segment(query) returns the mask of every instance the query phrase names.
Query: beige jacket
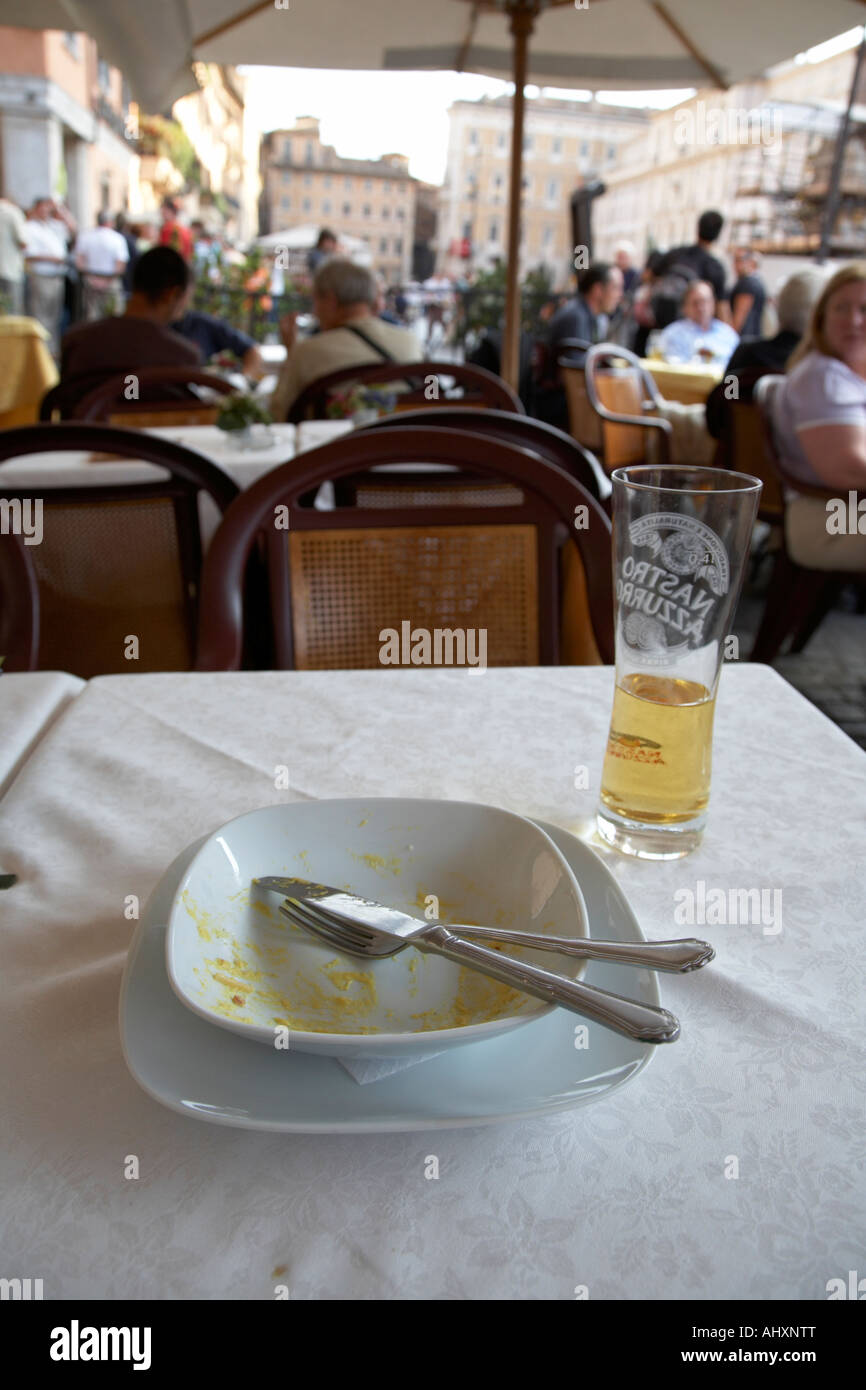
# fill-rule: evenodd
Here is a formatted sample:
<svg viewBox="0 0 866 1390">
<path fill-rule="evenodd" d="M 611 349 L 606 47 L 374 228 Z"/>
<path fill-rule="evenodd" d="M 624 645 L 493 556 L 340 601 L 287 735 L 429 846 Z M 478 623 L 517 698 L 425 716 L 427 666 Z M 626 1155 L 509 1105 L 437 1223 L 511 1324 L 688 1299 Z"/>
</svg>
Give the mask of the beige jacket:
<svg viewBox="0 0 866 1390">
<path fill-rule="evenodd" d="M 289 352 L 271 400 L 271 412 L 275 421 L 285 421 L 290 407 L 304 388 L 314 380 L 345 367 L 383 362 L 383 381 L 387 381 L 387 362 L 359 337 L 344 326 L 322 332 L 296 344 Z M 423 356 L 419 342 L 409 330 L 386 322 L 371 315 L 357 321 L 357 326 L 387 352 L 392 360 L 402 363 L 420 362 Z"/>
</svg>

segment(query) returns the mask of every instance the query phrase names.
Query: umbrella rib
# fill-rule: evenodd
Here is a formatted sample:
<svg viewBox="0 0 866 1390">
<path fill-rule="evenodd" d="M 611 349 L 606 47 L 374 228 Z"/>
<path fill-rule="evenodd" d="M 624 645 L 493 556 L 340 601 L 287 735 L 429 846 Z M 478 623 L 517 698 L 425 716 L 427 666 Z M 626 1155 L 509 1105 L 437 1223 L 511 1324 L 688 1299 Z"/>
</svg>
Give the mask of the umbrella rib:
<svg viewBox="0 0 866 1390">
<path fill-rule="evenodd" d="M 697 47 L 660 0 L 648 0 L 652 7 L 689 53 L 702 68 L 709 78 L 714 86 L 724 90 L 728 89 L 730 84 L 723 78 L 720 70 L 713 65 Z"/>
<path fill-rule="evenodd" d="M 478 3 L 473 3 L 467 27 L 466 34 L 459 51 L 456 63 L 456 72 L 463 72 L 466 59 L 474 37 L 478 19 L 480 7 Z"/>
<path fill-rule="evenodd" d="M 193 38 L 193 49 L 222 35 L 264 10 L 273 8 L 273 0 L 260 0 L 230 19 Z"/>
</svg>

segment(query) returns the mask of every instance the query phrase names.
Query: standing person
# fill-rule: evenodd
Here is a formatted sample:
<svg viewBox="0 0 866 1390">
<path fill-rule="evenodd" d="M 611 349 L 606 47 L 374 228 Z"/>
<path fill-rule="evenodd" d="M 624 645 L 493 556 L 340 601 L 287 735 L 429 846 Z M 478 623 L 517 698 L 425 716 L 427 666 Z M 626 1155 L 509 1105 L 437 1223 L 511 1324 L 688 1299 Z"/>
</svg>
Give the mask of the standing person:
<svg viewBox="0 0 866 1390">
<path fill-rule="evenodd" d="M 661 277 L 683 275 L 679 293 L 684 293 L 687 283 L 693 280 L 700 280 L 709 283 L 714 293 L 719 318 L 729 322 L 729 311 L 726 299 L 726 273 L 723 263 L 712 253 L 724 225 L 723 215 L 714 209 L 701 214 L 697 226 L 697 239 L 696 244 L 675 248 L 666 254 Z M 666 325 L 659 323 L 660 328 Z"/>
<path fill-rule="evenodd" d="M 57 216 L 57 209 L 52 199 L 43 196 L 34 202 L 25 225 L 25 258 L 28 313 L 41 323 L 49 335 L 53 352 L 57 351 L 59 344 L 59 330 L 64 301 L 67 265 L 67 242 L 63 223 Z"/>
<path fill-rule="evenodd" d="M 101 210 L 97 216 L 97 226 L 80 234 L 75 245 L 75 263 L 83 279 L 83 312 L 85 320 L 92 321 L 117 311 L 122 279 L 130 256 L 125 239 L 111 224 L 110 213 Z"/>
<path fill-rule="evenodd" d="M 131 291 L 131 285 L 132 271 L 139 252 L 138 240 L 131 230 L 125 213 L 119 212 L 115 219 L 115 229 L 122 237 L 126 245 L 128 258 L 124 270 L 122 278 L 122 286 L 124 294 L 128 296 Z"/>
<path fill-rule="evenodd" d="M 2 311 L 11 315 L 20 315 L 23 311 L 24 273 L 24 253 L 26 242 L 26 219 L 20 209 L 10 200 L 0 197 L 0 299 L 2 303 Z"/>
<path fill-rule="evenodd" d="M 739 247 L 734 250 L 733 257 L 736 279 L 730 294 L 732 327 L 743 338 L 759 338 L 761 334 L 762 317 L 766 298 L 766 289 L 762 278 L 757 274 L 760 264 L 760 254 L 747 247 Z"/>
<path fill-rule="evenodd" d="M 614 264 L 621 270 L 623 277 L 625 295 L 630 295 L 637 285 L 640 279 L 640 272 L 635 265 L 635 258 L 636 254 L 634 244 L 627 240 L 623 240 L 616 244 L 614 259 Z"/>
<path fill-rule="evenodd" d="M 166 198 L 163 202 L 161 211 L 162 219 L 158 240 L 160 246 L 173 248 L 188 261 L 192 260 L 193 250 L 193 243 L 191 229 L 179 221 L 179 206 L 176 201 Z"/>
<path fill-rule="evenodd" d="M 331 257 L 336 254 L 338 242 L 335 233 L 327 228 L 322 228 L 319 233 L 316 245 L 308 254 L 306 260 L 307 267 L 311 275 L 315 274 L 321 264 Z"/>
</svg>

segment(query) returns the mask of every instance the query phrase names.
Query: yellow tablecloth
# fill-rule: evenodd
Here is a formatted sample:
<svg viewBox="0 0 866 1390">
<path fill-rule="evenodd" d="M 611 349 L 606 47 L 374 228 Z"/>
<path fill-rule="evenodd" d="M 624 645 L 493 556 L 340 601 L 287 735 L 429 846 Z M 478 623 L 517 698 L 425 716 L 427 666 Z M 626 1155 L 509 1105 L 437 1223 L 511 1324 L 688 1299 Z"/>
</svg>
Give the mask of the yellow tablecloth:
<svg viewBox="0 0 866 1390">
<path fill-rule="evenodd" d="M 642 366 L 650 371 L 660 392 L 666 399 L 687 404 L 704 403 L 712 390 L 722 380 L 724 373 L 722 368 L 710 365 L 702 366 L 693 363 L 677 364 L 669 363 L 656 359 L 642 359 Z"/>
<path fill-rule="evenodd" d="M 2 316 L 0 320 L 0 430 L 38 421 L 39 405 L 43 396 L 58 380 L 58 372 L 48 347 L 49 336 L 38 320 L 21 316 Z"/>
</svg>

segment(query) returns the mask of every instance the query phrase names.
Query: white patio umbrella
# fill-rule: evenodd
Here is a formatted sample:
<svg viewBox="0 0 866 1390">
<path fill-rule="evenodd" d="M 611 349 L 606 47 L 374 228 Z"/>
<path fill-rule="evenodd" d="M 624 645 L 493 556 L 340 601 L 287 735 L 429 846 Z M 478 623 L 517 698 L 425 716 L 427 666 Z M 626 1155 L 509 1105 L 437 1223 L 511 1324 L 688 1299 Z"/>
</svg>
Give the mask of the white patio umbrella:
<svg viewBox="0 0 866 1390">
<path fill-rule="evenodd" d="M 40 28 L 84 29 L 96 38 L 105 56 L 124 71 L 137 98 L 150 110 L 162 110 L 191 86 L 186 69 L 192 57 L 224 63 L 278 65 L 360 70 L 467 70 L 514 81 L 506 316 L 502 374 L 516 383 L 520 316 L 518 278 L 525 83 L 588 89 L 723 88 L 759 74 L 776 63 L 866 21 L 866 0 L 378 0 L 374 4 L 348 0 L 133 0 L 27 0 L 0 0 L 0 23 Z"/>
</svg>

